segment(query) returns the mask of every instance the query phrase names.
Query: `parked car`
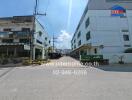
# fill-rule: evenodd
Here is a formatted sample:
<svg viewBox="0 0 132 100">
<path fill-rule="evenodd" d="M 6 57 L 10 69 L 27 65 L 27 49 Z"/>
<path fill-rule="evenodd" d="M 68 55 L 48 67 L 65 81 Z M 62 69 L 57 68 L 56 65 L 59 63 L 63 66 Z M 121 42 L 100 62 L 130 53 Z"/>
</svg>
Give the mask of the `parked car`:
<svg viewBox="0 0 132 100">
<path fill-rule="evenodd" d="M 62 57 L 61 53 L 49 53 L 48 55 L 50 59 L 57 59 L 61 57 Z"/>
</svg>

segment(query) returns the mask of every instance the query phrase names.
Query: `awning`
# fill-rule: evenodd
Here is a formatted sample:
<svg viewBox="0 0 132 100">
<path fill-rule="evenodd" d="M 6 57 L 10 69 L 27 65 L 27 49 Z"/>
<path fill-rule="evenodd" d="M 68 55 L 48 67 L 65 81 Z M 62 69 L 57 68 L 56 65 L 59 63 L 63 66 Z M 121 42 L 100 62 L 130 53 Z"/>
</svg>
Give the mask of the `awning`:
<svg viewBox="0 0 132 100">
<path fill-rule="evenodd" d="M 89 44 L 85 44 L 74 50 L 72 52 L 78 51 L 84 49 L 88 49 L 92 48 L 92 46 L 90 42 Z"/>
</svg>

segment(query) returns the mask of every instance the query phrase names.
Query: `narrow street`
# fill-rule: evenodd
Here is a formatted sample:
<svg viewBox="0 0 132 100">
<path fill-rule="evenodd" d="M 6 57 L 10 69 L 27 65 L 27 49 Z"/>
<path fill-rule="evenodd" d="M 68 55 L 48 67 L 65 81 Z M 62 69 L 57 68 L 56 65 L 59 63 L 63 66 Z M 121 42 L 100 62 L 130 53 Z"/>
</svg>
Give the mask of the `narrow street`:
<svg viewBox="0 0 132 100">
<path fill-rule="evenodd" d="M 76 67 L 72 68 L 69 66 L 66 68 L 65 66 L 64 68 L 60 66 L 58 67 L 50 66 L 46 66 L 46 68 L 43 64 L 42 66 L 32 66 L 26 67 L 6 68 L 1 68 L 0 70 L 0 74 L 2 74 L 2 70 L 6 73 L 0 77 L 0 100 L 107 100 L 131 100 L 132 96 L 131 94 L 132 92 L 132 73 L 128 72 L 106 71 L 96 68 L 91 67 L 87 68 Z M 85 70 L 88 72 L 83 75 L 68 74 L 58 74 L 52 73 L 56 70 L 74 70 L 76 71 L 81 70 Z M 63 57 L 59 59 L 51 62 L 74 62 L 76 63 L 79 62 L 69 57 Z M 8 68 L 9 72 L 5 72 Z"/>
</svg>

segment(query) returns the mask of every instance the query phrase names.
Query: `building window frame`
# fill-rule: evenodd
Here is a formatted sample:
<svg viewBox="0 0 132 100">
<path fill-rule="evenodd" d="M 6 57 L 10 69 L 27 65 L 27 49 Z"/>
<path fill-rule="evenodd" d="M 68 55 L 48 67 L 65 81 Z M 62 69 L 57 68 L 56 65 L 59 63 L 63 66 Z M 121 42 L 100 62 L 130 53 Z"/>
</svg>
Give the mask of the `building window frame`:
<svg viewBox="0 0 132 100">
<path fill-rule="evenodd" d="M 43 33 L 40 31 L 39 32 L 39 36 L 42 36 Z"/>
<path fill-rule="evenodd" d="M 81 44 L 81 40 L 79 40 L 78 45 L 79 47 Z"/>
<path fill-rule="evenodd" d="M 29 44 L 30 43 L 30 39 L 19 39 L 20 44 L 21 43 L 24 43 Z"/>
<path fill-rule="evenodd" d="M 42 45 L 43 43 L 39 40 L 37 39 L 36 41 L 37 43 Z"/>
<path fill-rule="evenodd" d="M 85 27 L 86 29 L 89 25 L 90 23 L 90 19 L 89 16 L 85 22 Z"/>
<path fill-rule="evenodd" d="M 81 31 L 79 31 L 77 38 L 80 38 L 81 34 Z"/>
<path fill-rule="evenodd" d="M 50 39 L 49 41 L 49 45 L 51 43 Z"/>
<path fill-rule="evenodd" d="M 76 49 L 76 45 L 74 45 L 74 49 Z"/>
<path fill-rule="evenodd" d="M 124 41 L 130 41 L 130 38 L 128 34 L 124 34 L 123 37 Z"/>
<path fill-rule="evenodd" d="M 32 30 L 29 28 L 22 28 L 21 31 L 24 32 L 30 32 Z"/>
<path fill-rule="evenodd" d="M 46 36 L 45 38 L 46 42 L 48 39 Z"/>
<path fill-rule="evenodd" d="M 95 55 L 96 54 L 98 53 L 97 48 L 94 49 L 94 50 Z"/>
<path fill-rule="evenodd" d="M 87 42 L 91 37 L 90 32 L 89 30 L 86 34 L 86 38 Z"/>
<path fill-rule="evenodd" d="M 131 45 L 124 45 L 124 47 L 131 47 Z"/>
<path fill-rule="evenodd" d="M 4 39 L 3 38 L 2 43 L 13 43 L 13 39 Z"/>
<path fill-rule="evenodd" d="M 10 28 L 4 28 L 3 31 L 6 32 L 11 32 L 13 30 Z"/>
<path fill-rule="evenodd" d="M 128 29 L 125 29 L 121 30 L 121 32 L 129 32 L 129 30 Z"/>
<path fill-rule="evenodd" d="M 76 39 L 75 38 L 74 43 L 76 43 Z"/>
</svg>

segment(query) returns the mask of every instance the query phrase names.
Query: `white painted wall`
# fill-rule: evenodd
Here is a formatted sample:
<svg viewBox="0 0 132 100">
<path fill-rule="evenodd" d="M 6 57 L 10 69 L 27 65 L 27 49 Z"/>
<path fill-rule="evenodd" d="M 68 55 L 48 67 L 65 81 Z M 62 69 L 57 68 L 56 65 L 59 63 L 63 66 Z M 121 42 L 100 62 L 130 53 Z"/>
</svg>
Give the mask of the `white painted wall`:
<svg viewBox="0 0 132 100">
<path fill-rule="evenodd" d="M 104 45 L 104 48 L 102 52 L 106 53 L 122 53 L 127 48 L 123 46 L 126 45 L 131 45 L 132 47 L 132 10 L 128 10 L 126 13 L 127 17 L 126 18 L 114 17 L 111 16 L 111 10 L 89 10 L 84 19 L 78 30 L 75 34 L 75 36 L 72 41 L 73 44 L 75 37 L 76 39 L 76 43 L 75 43 L 78 48 L 78 42 L 81 38 L 82 44 L 92 43 L 93 46 L 97 46 Z M 123 34 L 126 34 L 127 33 L 122 32 L 122 30 L 126 30 L 126 29 L 130 31 L 127 34 L 129 34 L 130 40 L 130 41 L 125 42 L 123 38 Z M 90 24 L 87 29 L 86 27 L 85 29 L 85 23 L 88 17 L 90 18 Z M 86 38 L 86 34 L 89 30 L 91 33 L 91 39 L 87 41 Z M 78 40 L 77 36 L 79 31 L 81 31 L 81 36 Z"/>
<path fill-rule="evenodd" d="M 35 23 L 36 23 L 35 33 L 37 34 L 34 35 L 36 39 L 40 40 L 43 44 L 42 46 L 44 46 L 44 41 L 49 47 L 50 43 L 49 45 L 50 38 L 48 34 L 45 30 L 43 26 L 41 26 L 41 25 L 36 19 Z M 42 33 L 41 37 L 38 32 L 41 31 Z M 35 43 L 35 44 L 41 45 L 37 43 L 36 42 L 36 40 Z M 47 36 L 47 42 L 45 39 Z"/>
<path fill-rule="evenodd" d="M 122 56 L 124 56 L 123 59 L 124 62 L 127 63 L 132 63 L 132 53 L 108 53 L 110 54 L 107 53 L 105 54 L 103 54 L 104 59 L 109 59 L 109 62 L 112 63 L 118 63 L 120 61 L 119 57 Z"/>
</svg>

